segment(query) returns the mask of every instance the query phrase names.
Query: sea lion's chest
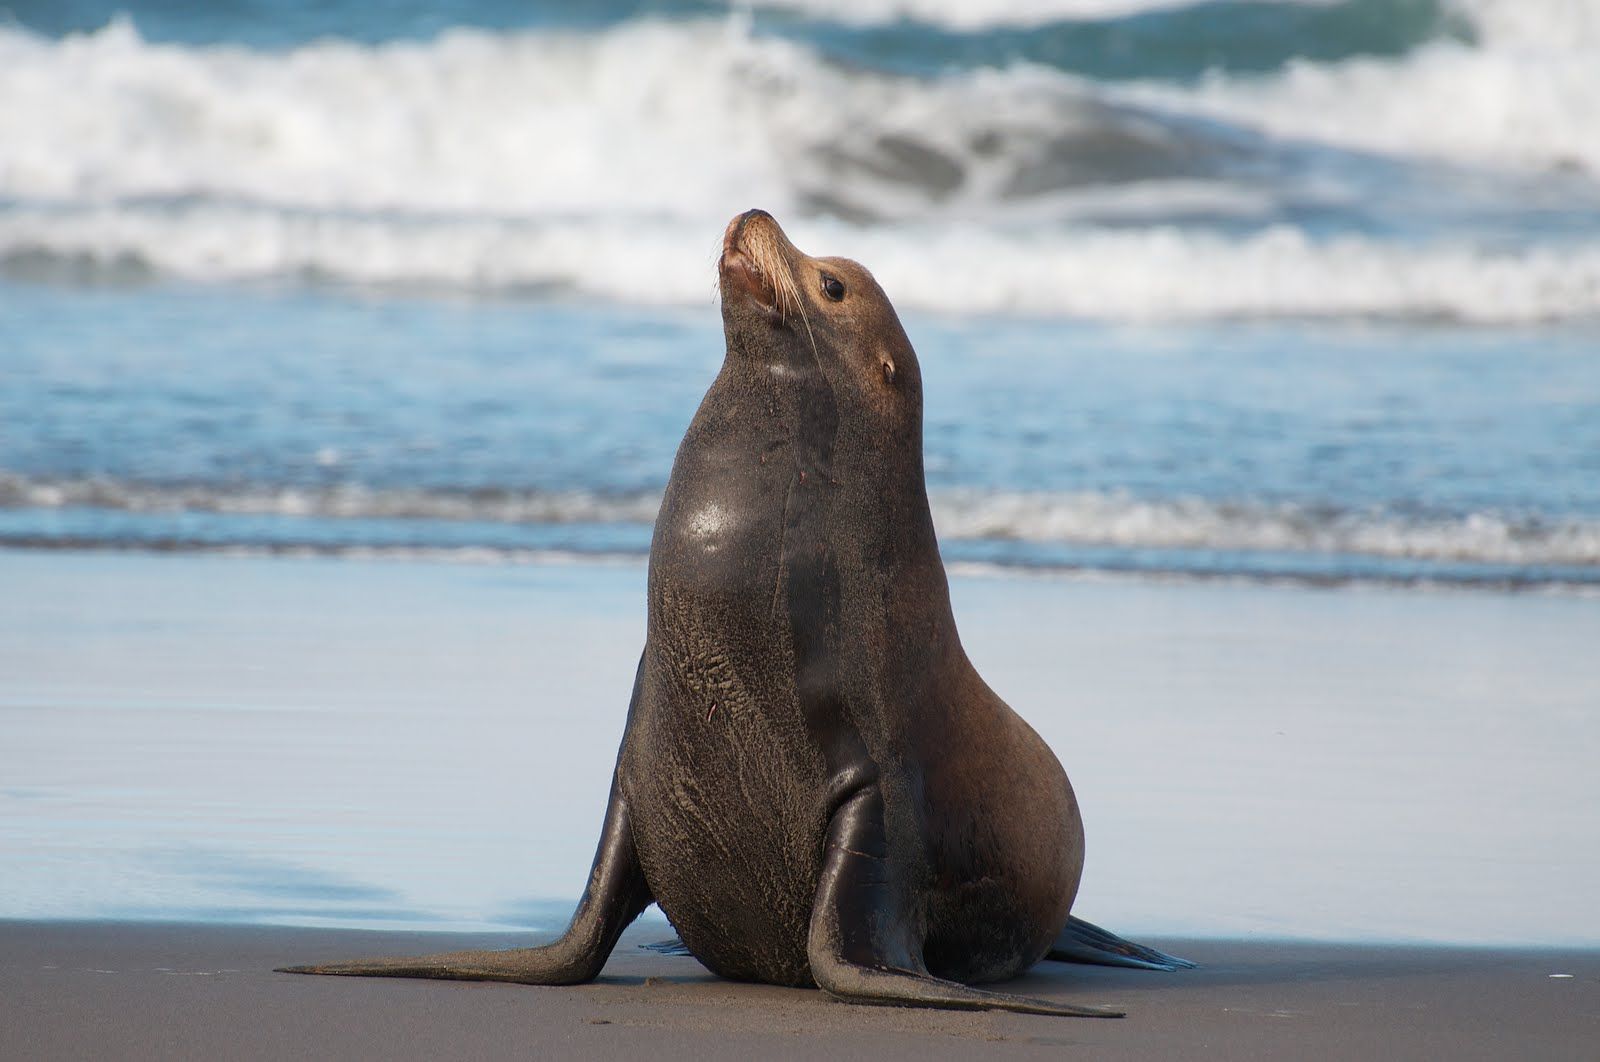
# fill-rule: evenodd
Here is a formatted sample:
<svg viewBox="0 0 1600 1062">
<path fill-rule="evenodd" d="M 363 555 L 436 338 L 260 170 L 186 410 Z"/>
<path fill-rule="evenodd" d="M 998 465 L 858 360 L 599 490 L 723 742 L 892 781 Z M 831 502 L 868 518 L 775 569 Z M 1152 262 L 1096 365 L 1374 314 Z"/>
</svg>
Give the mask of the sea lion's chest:
<svg viewBox="0 0 1600 1062">
<path fill-rule="evenodd" d="M 815 437 L 804 408 L 828 402 L 811 387 L 724 377 L 711 390 L 680 446 L 654 530 L 650 559 L 649 602 L 650 638 L 671 660 L 691 664 L 709 653 L 719 670 L 735 657 L 743 671 L 769 671 L 792 684 L 791 652 L 796 618 L 789 607 L 788 590 L 821 552 L 809 548 L 797 559 L 795 545 L 804 542 L 820 545 L 828 536 L 829 518 L 816 489 L 827 478 L 817 455 L 832 443 Z"/>
<path fill-rule="evenodd" d="M 658 903 L 699 959 L 724 975 L 792 983 L 806 980 L 805 943 L 827 816 L 827 774 L 823 753 L 803 714 L 796 688 L 795 639 L 788 584 L 794 565 L 785 561 L 785 544 L 800 513 L 794 488 L 803 470 L 781 438 L 716 436 L 696 441 L 692 435 L 681 451 L 657 523 L 651 554 L 648 642 L 641 695 L 623 752 L 622 779 L 634 819 L 637 848 Z"/>
</svg>

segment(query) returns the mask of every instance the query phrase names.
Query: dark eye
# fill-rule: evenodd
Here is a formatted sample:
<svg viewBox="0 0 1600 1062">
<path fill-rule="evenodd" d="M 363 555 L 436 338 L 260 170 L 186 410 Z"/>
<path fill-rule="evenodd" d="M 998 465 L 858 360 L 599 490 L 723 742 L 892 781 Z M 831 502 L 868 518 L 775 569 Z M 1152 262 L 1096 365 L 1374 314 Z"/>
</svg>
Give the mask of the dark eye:
<svg viewBox="0 0 1600 1062">
<path fill-rule="evenodd" d="M 822 274 L 822 286 L 825 294 L 831 301 L 840 301 L 844 298 L 845 292 L 844 284 L 829 274 Z"/>
</svg>

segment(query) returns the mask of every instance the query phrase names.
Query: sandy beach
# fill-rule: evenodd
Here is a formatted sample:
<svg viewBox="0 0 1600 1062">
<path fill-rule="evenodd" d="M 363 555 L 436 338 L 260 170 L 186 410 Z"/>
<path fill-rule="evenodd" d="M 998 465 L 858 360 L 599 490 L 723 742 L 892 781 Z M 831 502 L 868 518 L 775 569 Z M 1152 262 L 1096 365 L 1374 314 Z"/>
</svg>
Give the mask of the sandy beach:
<svg viewBox="0 0 1600 1062">
<path fill-rule="evenodd" d="M 1600 1034 L 1600 943 L 1592 712 L 1598 690 L 1586 649 L 1600 639 L 1600 613 L 1587 598 L 1461 592 L 1333 591 L 1226 584 L 956 577 L 955 606 L 975 661 L 1061 753 L 1084 804 L 1091 851 L 1077 912 L 1200 961 L 1201 970 L 1173 975 L 1045 965 L 1016 988 L 1127 1009 L 1118 1022 L 853 1008 L 808 992 L 717 982 L 693 961 L 639 950 L 671 931 L 654 911 L 628 934 L 597 985 L 567 989 L 304 978 L 270 972 L 277 965 L 359 955 L 521 944 L 564 925 L 588 864 L 642 625 L 641 565 L 506 565 L 185 555 L 0 552 L 0 708 L 7 730 L 0 771 L 0 1013 L 6 1058 L 604 1057 L 644 1050 L 663 1057 L 968 1057 L 977 1050 L 1048 1056 L 1287 1058 L 1591 1058 Z"/>
<path fill-rule="evenodd" d="M 1117 1005 L 1129 1013 L 1123 1020 L 1063 1019 L 992 1013 L 966 1014 L 852 1006 L 830 1001 L 818 992 L 719 982 L 690 959 L 659 956 L 634 946 L 649 935 L 631 931 L 596 984 L 567 988 L 301 977 L 270 972 L 274 964 L 311 959 L 514 942 L 502 937 L 158 924 L 129 925 L 0 923 L 0 1042 L 7 1058 L 28 1059 L 501 1058 L 967 1058 L 979 1053 L 1009 1057 L 1304 1059 L 1434 1058 L 1471 1059 L 1592 1059 L 1600 1031 L 1600 953 L 1183 941 L 1160 942 L 1202 962 L 1199 970 L 1170 975 L 1048 964 L 1016 985 L 1034 994 Z"/>
</svg>

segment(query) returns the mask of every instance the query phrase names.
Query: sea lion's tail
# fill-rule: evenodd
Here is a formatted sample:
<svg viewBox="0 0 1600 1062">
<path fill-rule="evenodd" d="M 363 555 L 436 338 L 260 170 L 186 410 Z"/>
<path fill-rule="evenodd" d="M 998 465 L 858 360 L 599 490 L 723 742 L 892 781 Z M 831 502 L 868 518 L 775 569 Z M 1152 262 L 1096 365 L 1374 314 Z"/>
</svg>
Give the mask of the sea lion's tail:
<svg viewBox="0 0 1600 1062">
<path fill-rule="evenodd" d="M 1050 960 L 1166 971 L 1194 968 L 1196 963 L 1121 938 L 1093 924 L 1072 916 L 1045 957 Z"/>
</svg>

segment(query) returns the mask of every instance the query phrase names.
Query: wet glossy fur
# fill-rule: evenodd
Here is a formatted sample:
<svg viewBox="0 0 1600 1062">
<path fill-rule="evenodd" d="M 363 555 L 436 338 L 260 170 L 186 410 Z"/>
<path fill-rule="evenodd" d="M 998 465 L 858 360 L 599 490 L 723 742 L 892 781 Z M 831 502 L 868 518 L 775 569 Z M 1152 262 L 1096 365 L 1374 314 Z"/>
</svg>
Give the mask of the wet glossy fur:
<svg viewBox="0 0 1600 1062">
<path fill-rule="evenodd" d="M 1072 789 L 1052 751 L 980 678 L 961 650 L 922 478 L 922 378 L 914 352 L 889 301 L 866 270 L 851 261 L 805 257 L 766 213 L 752 210 L 729 225 L 720 262 L 727 356 L 680 445 L 651 546 L 647 636 L 591 880 L 567 934 L 548 947 L 326 964 L 297 972 L 572 983 L 596 977 L 622 929 L 654 900 L 695 957 L 724 977 L 820 987 L 848 1001 L 1107 1016 L 1114 1012 L 968 988 L 1014 976 L 1045 956 L 1058 937 L 1098 962 L 1107 945 L 1065 925 L 1083 864 L 1083 831 Z"/>
<path fill-rule="evenodd" d="M 1068 780 L 1047 745 L 982 682 L 961 650 L 929 512 L 921 461 L 921 371 L 890 303 L 864 268 L 844 260 L 810 260 L 791 249 L 768 217 L 745 219 L 734 244 L 759 246 L 798 274 L 801 303 L 778 318 L 753 294 L 724 282 L 725 362 L 681 444 L 652 542 L 649 625 L 641 698 L 621 761 L 621 785 L 634 811 L 638 849 L 656 897 L 693 953 L 719 974 L 784 983 L 810 983 L 806 945 L 825 829 L 851 776 L 871 775 L 882 788 L 892 880 L 932 973 L 968 983 L 1009 978 L 1041 958 L 1066 920 L 1082 864 L 1082 828 Z M 825 270 L 846 286 L 842 302 L 826 299 L 819 278 Z"/>
</svg>

